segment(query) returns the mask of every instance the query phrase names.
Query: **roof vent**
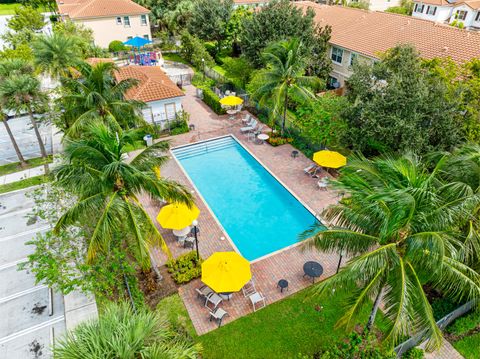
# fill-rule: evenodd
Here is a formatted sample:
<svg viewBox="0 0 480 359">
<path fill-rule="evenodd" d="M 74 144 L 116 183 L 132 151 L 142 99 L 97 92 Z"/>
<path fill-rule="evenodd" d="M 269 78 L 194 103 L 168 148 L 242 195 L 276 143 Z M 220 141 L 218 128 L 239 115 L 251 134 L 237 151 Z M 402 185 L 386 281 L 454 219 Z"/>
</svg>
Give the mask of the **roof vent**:
<svg viewBox="0 0 480 359">
<path fill-rule="evenodd" d="M 410 25 L 411 23 L 411 21 L 409 20 L 407 20 L 407 25 Z"/>
<path fill-rule="evenodd" d="M 445 46 L 441 49 L 445 52 L 448 52 L 449 48 L 448 46 Z"/>
</svg>

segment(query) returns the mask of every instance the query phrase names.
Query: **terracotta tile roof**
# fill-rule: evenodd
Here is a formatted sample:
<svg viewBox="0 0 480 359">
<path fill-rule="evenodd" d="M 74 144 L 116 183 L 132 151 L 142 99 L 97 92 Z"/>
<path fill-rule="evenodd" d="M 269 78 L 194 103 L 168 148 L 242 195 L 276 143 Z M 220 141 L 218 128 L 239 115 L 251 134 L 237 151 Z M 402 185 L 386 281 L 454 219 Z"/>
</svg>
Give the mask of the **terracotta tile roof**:
<svg viewBox="0 0 480 359">
<path fill-rule="evenodd" d="M 271 0 L 234 0 L 233 2 L 238 5 L 247 5 L 254 4 L 267 3 Z"/>
<path fill-rule="evenodd" d="M 127 66 L 125 67 L 120 67 L 116 73 L 117 81 L 132 78 L 139 80 L 139 85 L 127 92 L 126 96 L 127 98 L 146 102 L 156 101 L 175 97 L 184 96 L 184 94 L 170 79 L 159 66 Z"/>
<path fill-rule="evenodd" d="M 476 10 L 480 9 L 480 1 L 478 0 L 474 0 L 476 1 L 461 1 L 457 3 L 453 4 L 456 6 L 465 4 L 466 5 L 475 10 Z"/>
<path fill-rule="evenodd" d="M 330 43 L 373 58 L 378 58 L 378 54 L 387 50 L 399 44 L 413 44 L 420 52 L 424 58 L 449 57 L 456 62 L 461 63 L 480 56 L 480 33 L 474 32 L 408 16 L 381 12 L 374 12 L 346 7 L 321 5 L 306 1 L 294 3 L 306 11 L 309 7 L 316 12 L 315 21 L 322 26 L 327 25 L 332 25 L 332 35 Z"/>
<path fill-rule="evenodd" d="M 65 15 L 72 19 L 84 18 L 107 17 L 122 15 L 133 15 L 148 14 L 150 11 L 130 0 L 56 0 L 60 14 Z"/>
</svg>

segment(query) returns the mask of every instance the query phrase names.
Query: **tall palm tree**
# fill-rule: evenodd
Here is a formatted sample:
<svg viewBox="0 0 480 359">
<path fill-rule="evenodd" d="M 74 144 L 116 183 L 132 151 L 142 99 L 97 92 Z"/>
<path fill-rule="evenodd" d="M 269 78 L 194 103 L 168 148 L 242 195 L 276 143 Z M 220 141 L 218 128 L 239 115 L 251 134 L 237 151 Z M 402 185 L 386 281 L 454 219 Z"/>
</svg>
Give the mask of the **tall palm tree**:
<svg viewBox="0 0 480 359">
<path fill-rule="evenodd" d="M 252 82 L 257 86 L 253 93 L 253 97 L 258 100 L 261 105 L 273 105 L 273 116 L 277 116 L 283 108 L 283 113 L 281 127 L 281 134 L 284 134 L 289 98 L 293 96 L 304 101 L 315 98 L 312 90 L 319 87 L 320 81 L 317 77 L 305 76 L 306 64 L 303 52 L 304 51 L 302 42 L 295 38 L 288 41 L 283 41 L 274 43 L 267 48 L 262 55 L 267 65 L 267 67 L 257 73 Z"/>
<path fill-rule="evenodd" d="M 117 82 L 115 78 L 116 65 L 110 62 L 105 62 L 94 65 L 83 63 L 76 67 L 78 74 L 73 78 L 64 77 L 61 79 L 65 91 L 59 102 L 64 108 L 63 118 L 64 124 L 62 129 L 71 137 L 78 137 L 84 129 L 100 120 L 112 128 L 118 131 L 146 124 L 141 114 L 141 109 L 145 106 L 143 102 L 125 99 L 125 95 L 127 91 L 138 84 L 138 80 L 128 79 Z"/>
<path fill-rule="evenodd" d="M 62 359 L 94 359 L 98 358 L 111 359 L 128 359 L 133 358 L 156 359 L 160 358 L 169 359 L 175 359 L 179 358 L 190 359 L 200 358 L 201 344 L 194 344 L 192 340 L 174 330 L 168 320 L 158 312 L 142 309 L 135 312 L 125 303 L 110 303 L 97 320 L 82 323 L 64 337 L 59 339 L 53 350 L 55 358 Z"/>
<path fill-rule="evenodd" d="M 97 123 L 89 128 L 88 135 L 79 140 L 67 140 L 65 150 L 66 163 L 57 167 L 54 173 L 56 179 L 64 188 L 77 196 L 77 201 L 59 220 L 55 228 L 58 231 L 70 225 L 82 225 L 91 228 L 87 239 L 88 247 L 87 260 L 91 262 L 99 250 L 107 251 L 114 236 L 120 233 L 133 249 L 134 254 L 144 270 L 150 266 L 148 251 L 152 244 L 160 244 L 166 252 L 166 246 L 161 235 L 146 211 L 138 196 L 142 193 L 152 198 L 191 204 L 192 196 L 186 188 L 176 182 L 162 178 L 157 178 L 153 169 L 163 164 L 169 158 L 162 153 L 168 149 L 168 142 L 159 142 L 144 150 L 130 162 L 126 162 L 127 146 L 137 143 L 141 139 L 139 131 L 124 131 L 119 134 L 108 128 L 105 124 Z"/>
<path fill-rule="evenodd" d="M 389 321 L 385 339 L 391 343 L 397 343 L 403 336 L 421 333 L 428 341 L 428 350 L 441 346 L 442 334 L 436 324 L 431 307 L 423 288 L 423 284 L 428 284 L 455 298 L 480 299 L 480 275 L 463 262 L 459 253 L 464 250 L 462 235 L 456 228 L 460 220 L 470 216 L 471 209 L 479 204 L 479 198 L 463 184 L 442 182 L 438 174 L 442 161 L 429 173 L 415 155 L 406 155 L 398 158 L 386 157 L 369 160 L 360 157 L 352 159 L 342 171 L 338 181 L 334 182 L 334 187 L 347 195 L 344 199 L 326 210 L 323 217 L 334 224 L 333 228 L 313 235 L 306 243 L 323 251 L 344 253 L 353 258 L 338 273 L 321 283 L 316 289 L 319 294 L 331 289 L 348 293 L 349 299 L 345 313 L 336 325 L 351 329 L 355 324 L 361 309 L 370 305 L 370 297 L 374 302 L 366 329 L 372 328 L 380 302 L 384 303 L 384 312 Z"/>
<path fill-rule="evenodd" d="M 43 140 L 39 131 L 37 121 L 34 116 L 35 109 L 45 106 L 46 98 L 40 88 L 40 83 L 38 79 L 29 74 L 18 74 L 14 73 L 0 81 L 0 100 L 3 108 L 9 111 L 14 111 L 18 116 L 22 113 L 28 113 L 33 128 L 38 142 L 42 158 L 44 158 L 45 164 L 45 170 L 48 174 L 48 166 L 47 161 L 48 155 Z"/>
<path fill-rule="evenodd" d="M 59 78 L 61 76 L 68 76 L 72 67 L 78 64 L 81 60 L 78 49 L 76 39 L 73 37 L 68 37 L 62 34 L 56 33 L 50 36 L 44 35 L 39 36 L 32 44 L 34 59 L 34 64 L 39 70 L 55 79 Z"/>
<path fill-rule="evenodd" d="M 16 59 L 8 59 L 0 61 L 0 81 L 3 81 L 5 78 L 14 73 L 30 73 L 32 70 L 26 62 L 22 60 Z M 3 110 L 1 110 L 2 116 L 2 121 L 5 127 L 10 140 L 13 146 L 20 163 L 22 167 L 25 167 L 27 164 L 20 149 L 13 133 L 8 122 L 7 117 Z"/>
</svg>

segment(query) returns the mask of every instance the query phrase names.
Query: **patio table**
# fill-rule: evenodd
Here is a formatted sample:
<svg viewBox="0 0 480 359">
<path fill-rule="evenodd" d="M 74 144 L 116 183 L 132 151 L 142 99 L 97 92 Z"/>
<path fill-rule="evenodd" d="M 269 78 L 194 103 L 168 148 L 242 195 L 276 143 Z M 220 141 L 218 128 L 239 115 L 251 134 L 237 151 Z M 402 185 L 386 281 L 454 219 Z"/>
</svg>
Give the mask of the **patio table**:
<svg viewBox="0 0 480 359">
<path fill-rule="evenodd" d="M 267 140 L 269 139 L 269 135 L 265 134 L 259 134 L 258 136 L 257 134 L 257 139 L 260 140 L 260 144 L 262 144 Z"/>
<path fill-rule="evenodd" d="M 227 110 L 226 113 L 229 114 L 229 120 L 233 121 L 234 119 L 235 121 L 235 116 L 238 112 L 238 110 L 234 110 L 230 109 L 232 110 Z"/>
<path fill-rule="evenodd" d="M 192 227 L 188 226 L 184 228 L 179 230 L 174 230 L 172 231 L 175 236 L 176 236 L 178 241 L 181 243 L 185 240 L 186 236 L 190 233 Z"/>
<path fill-rule="evenodd" d="M 308 276 L 312 278 L 312 283 L 314 283 L 316 277 L 320 277 L 323 273 L 323 268 L 320 263 L 313 261 L 309 261 L 304 264 L 303 268 L 304 272 L 304 277 Z"/>
</svg>

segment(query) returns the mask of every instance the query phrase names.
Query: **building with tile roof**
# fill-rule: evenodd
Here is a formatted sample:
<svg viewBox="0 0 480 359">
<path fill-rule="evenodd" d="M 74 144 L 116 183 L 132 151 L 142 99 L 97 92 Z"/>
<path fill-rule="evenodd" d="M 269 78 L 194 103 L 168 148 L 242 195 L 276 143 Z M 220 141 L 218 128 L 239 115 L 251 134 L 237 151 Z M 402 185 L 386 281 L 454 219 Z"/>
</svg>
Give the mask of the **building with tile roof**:
<svg viewBox="0 0 480 359">
<path fill-rule="evenodd" d="M 151 40 L 151 33 L 148 15 L 151 11 L 130 0 L 56 0 L 60 16 L 65 20 L 70 20 L 93 30 L 94 40 L 96 45 L 107 48 L 111 41 L 118 40 L 124 42 L 131 38 L 138 36 Z"/>
<path fill-rule="evenodd" d="M 305 11 L 309 8 L 315 11 L 315 22 L 322 26 L 330 25 L 332 30 L 330 54 L 334 68 L 331 76 L 330 85 L 337 83 L 343 84 L 345 79 L 351 75 L 351 66 L 354 61 L 371 61 L 379 58 L 379 54 L 399 44 L 409 44 L 414 45 L 423 57 L 429 59 L 438 57 L 443 58 L 450 58 L 459 64 L 480 57 L 480 33 L 460 29 L 426 20 L 417 19 L 413 17 L 389 13 L 362 10 L 347 7 L 322 5 L 306 1 L 301 1 L 295 3 Z"/>
<path fill-rule="evenodd" d="M 440 22 L 458 26 L 471 30 L 480 30 L 480 0 L 422 0 L 415 0 L 412 16 L 417 18 Z"/>
</svg>

